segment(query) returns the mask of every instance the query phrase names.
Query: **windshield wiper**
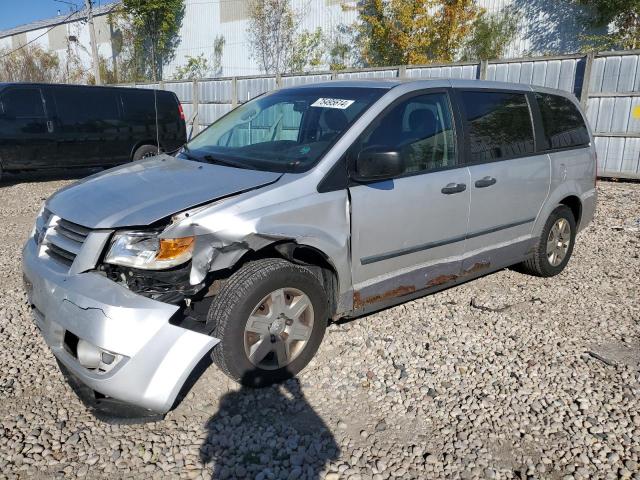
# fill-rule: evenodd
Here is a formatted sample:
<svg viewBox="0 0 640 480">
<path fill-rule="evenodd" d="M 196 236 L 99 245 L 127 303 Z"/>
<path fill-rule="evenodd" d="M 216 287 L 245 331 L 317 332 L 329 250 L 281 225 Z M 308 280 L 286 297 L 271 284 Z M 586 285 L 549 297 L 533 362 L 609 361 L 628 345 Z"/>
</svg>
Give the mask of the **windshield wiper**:
<svg viewBox="0 0 640 480">
<path fill-rule="evenodd" d="M 201 158 L 210 163 L 233 167 L 235 168 L 250 169 L 252 168 L 245 164 L 226 159 L 214 157 L 208 153 Z"/>
<path fill-rule="evenodd" d="M 182 152 L 179 153 L 185 156 L 190 160 L 197 161 L 201 161 L 199 158 L 194 155 L 189 152 L 191 152 L 187 145 L 185 144 L 182 148 Z"/>
</svg>

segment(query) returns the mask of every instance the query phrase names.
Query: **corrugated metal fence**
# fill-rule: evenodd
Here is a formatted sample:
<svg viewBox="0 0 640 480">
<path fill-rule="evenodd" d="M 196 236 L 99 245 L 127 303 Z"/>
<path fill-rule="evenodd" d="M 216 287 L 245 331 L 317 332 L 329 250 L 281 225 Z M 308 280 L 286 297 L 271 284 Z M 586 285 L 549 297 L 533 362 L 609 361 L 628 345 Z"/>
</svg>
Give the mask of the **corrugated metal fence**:
<svg viewBox="0 0 640 480">
<path fill-rule="evenodd" d="M 281 87 L 340 79 L 395 78 L 395 77 L 420 79 L 437 78 L 483 79 L 539 85 L 573 92 L 580 100 L 587 113 L 588 120 L 595 135 L 600 175 L 605 177 L 640 178 L 640 50 L 594 54 L 484 61 L 477 63 L 463 63 L 436 65 L 392 67 L 335 72 L 322 72 L 281 76 L 238 77 L 189 81 L 169 81 L 152 84 L 136 84 L 137 87 L 166 89 L 176 93 L 195 132 L 207 126 L 239 104 L 265 92 Z"/>
</svg>

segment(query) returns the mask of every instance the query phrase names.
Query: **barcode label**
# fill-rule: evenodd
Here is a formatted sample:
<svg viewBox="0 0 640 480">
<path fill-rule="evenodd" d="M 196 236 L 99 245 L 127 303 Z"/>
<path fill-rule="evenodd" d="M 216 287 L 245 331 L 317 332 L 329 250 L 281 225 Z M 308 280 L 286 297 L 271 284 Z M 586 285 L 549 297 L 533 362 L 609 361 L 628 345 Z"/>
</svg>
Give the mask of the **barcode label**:
<svg viewBox="0 0 640 480">
<path fill-rule="evenodd" d="M 354 100 L 341 99 L 331 98 L 320 98 L 310 105 L 313 107 L 328 108 L 341 109 L 345 109 L 354 103 Z"/>
</svg>

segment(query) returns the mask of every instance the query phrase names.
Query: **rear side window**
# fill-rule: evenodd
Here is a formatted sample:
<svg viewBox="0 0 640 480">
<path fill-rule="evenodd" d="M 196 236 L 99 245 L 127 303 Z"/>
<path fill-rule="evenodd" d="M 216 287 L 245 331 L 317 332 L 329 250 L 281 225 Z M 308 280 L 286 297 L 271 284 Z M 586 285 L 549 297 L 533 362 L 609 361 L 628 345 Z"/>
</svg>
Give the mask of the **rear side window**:
<svg viewBox="0 0 640 480">
<path fill-rule="evenodd" d="M 18 88 L 9 90 L 0 97 L 0 105 L 2 113 L 13 118 L 28 118 L 45 117 L 44 106 L 39 88 Z"/>
<path fill-rule="evenodd" d="M 536 93 L 535 95 L 540 110 L 543 123 L 545 143 L 545 149 L 553 149 L 574 147 L 587 145 L 590 141 L 588 131 L 582 116 L 575 104 L 565 97 L 550 94 Z"/>
<path fill-rule="evenodd" d="M 486 162 L 517 157 L 534 152 L 534 136 L 529 107 L 524 93 L 477 91 L 462 91 L 460 93 L 465 112 L 470 150 L 470 163 Z"/>
<path fill-rule="evenodd" d="M 111 90 L 99 88 L 91 88 L 59 87 L 54 89 L 54 95 L 58 116 L 64 125 L 75 126 L 84 125 L 88 123 L 103 123 L 116 120 L 119 118 L 118 108 L 115 93 Z"/>
<path fill-rule="evenodd" d="M 154 99 L 153 91 L 128 90 L 124 90 L 121 94 L 125 115 L 131 120 L 146 122 L 155 120 L 155 107 L 156 103 Z"/>
</svg>

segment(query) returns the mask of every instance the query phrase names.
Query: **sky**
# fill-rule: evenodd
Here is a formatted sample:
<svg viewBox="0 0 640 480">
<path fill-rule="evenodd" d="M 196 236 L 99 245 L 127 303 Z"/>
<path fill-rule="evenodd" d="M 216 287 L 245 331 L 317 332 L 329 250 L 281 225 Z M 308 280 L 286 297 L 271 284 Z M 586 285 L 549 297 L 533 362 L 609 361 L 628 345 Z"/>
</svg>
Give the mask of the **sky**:
<svg viewBox="0 0 640 480">
<path fill-rule="evenodd" d="M 71 12 L 70 8 L 80 9 L 85 0 L 0 0 L 0 30 L 8 29 L 17 26 L 29 23 L 36 20 L 41 20 L 57 16 L 58 9 L 62 15 L 67 15 Z M 94 5 L 98 6 L 113 2 L 115 0 L 94 0 Z"/>
</svg>

